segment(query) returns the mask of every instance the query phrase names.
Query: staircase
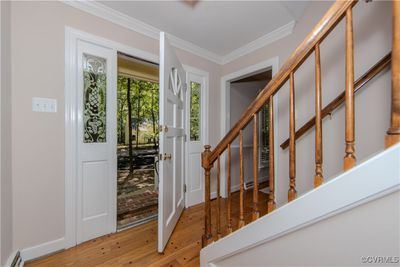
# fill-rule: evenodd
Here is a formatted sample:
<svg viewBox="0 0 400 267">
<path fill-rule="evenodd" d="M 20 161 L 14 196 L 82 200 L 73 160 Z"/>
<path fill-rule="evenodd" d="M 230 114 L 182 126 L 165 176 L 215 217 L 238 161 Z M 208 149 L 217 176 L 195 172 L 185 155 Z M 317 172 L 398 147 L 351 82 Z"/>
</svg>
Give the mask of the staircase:
<svg viewBox="0 0 400 267">
<path fill-rule="evenodd" d="M 358 1 L 336 1 L 301 44 L 297 48 L 278 72 L 248 107 L 239 120 L 213 150 L 207 144 L 202 155 L 202 166 L 205 172 L 204 234 L 202 240 L 203 247 L 202 254 L 202 266 L 208 266 L 210 255 L 217 254 L 225 247 L 244 246 L 250 234 L 252 239 L 248 247 L 255 246 L 259 237 L 270 230 L 252 231 L 246 225 L 244 210 L 244 189 L 243 129 L 252 122 L 253 130 L 253 178 L 251 227 L 265 226 L 269 223 L 288 225 L 283 220 L 298 210 L 304 209 L 305 205 L 315 205 L 320 206 L 319 201 L 328 195 L 339 194 L 346 188 L 354 189 L 351 186 L 356 180 L 366 185 L 357 173 L 363 173 L 367 169 L 374 173 L 375 168 L 394 168 L 392 176 L 385 178 L 388 183 L 385 190 L 376 185 L 376 178 L 364 173 L 366 178 L 377 191 L 364 192 L 370 195 L 388 190 L 399 189 L 399 175 L 398 171 L 400 143 L 400 1 L 393 1 L 393 27 L 392 52 L 385 56 L 355 82 L 354 75 L 353 24 L 353 8 Z M 357 165 L 355 149 L 355 114 L 354 109 L 355 93 L 374 77 L 391 64 L 392 74 L 391 114 L 390 127 L 386 132 L 385 145 L 389 149 L 366 162 Z M 342 19 L 345 19 L 345 56 L 346 78 L 344 92 L 323 108 L 322 103 L 320 45 Z M 277 209 L 275 201 L 274 152 L 274 96 L 287 81 L 289 85 L 289 138 L 281 145 L 282 149 L 289 148 L 289 188 L 287 196 L 289 204 Z M 333 110 L 339 107 L 343 102 L 345 106 L 345 148 L 343 162 L 343 173 L 328 183 L 324 183 L 323 162 L 322 129 L 323 118 L 331 114 Z M 295 121 L 295 72 L 312 53 L 315 57 L 315 117 L 311 119 L 296 132 Z M 296 140 L 315 126 L 315 173 L 313 180 L 315 190 L 297 199 L 296 180 Z M 258 113 L 267 103 L 269 110 L 269 191 L 267 203 L 258 203 Z M 239 136 L 240 180 L 240 197 L 237 224 L 233 225 L 232 211 L 231 190 L 231 144 Z M 227 200 L 221 206 L 221 193 L 220 161 L 225 152 L 227 157 Z M 217 191 L 215 214 L 211 212 L 211 198 L 210 194 L 211 172 L 215 162 Z M 390 162 L 391 158 L 394 165 L 380 165 L 376 162 Z M 260 211 L 265 209 L 265 204 L 268 214 L 260 218 Z M 361 199 L 352 199 L 347 205 L 354 204 Z M 232 256 L 233 251 L 239 252 L 240 248 L 225 253 Z M 344 202 L 341 207 L 335 207 L 336 211 L 346 207 Z M 318 214 L 318 218 L 330 212 L 326 210 L 324 214 Z M 297 225 L 292 225 L 290 229 L 295 229 Z M 358 195 L 348 191 L 349 195 Z M 307 223 L 303 220 L 299 225 Z M 229 246 L 234 241 L 235 245 Z"/>
</svg>

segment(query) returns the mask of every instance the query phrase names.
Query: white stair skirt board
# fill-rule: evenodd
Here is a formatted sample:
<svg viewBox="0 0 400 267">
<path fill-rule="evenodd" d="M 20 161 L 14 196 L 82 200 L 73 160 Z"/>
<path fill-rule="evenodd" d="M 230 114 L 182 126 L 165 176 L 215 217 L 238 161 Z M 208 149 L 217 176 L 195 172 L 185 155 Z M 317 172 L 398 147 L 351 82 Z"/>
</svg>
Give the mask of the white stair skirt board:
<svg viewBox="0 0 400 267">
<path fill-rule="evenodd" d="M 400 143 L 365 161 L 348 171 L 339 175 L 335 178 L 289 203 L 251 223 L 229 235 L 209 245 L 201 250 L 200 257 L 201 266 L 216 266 L 215 263 L 261 244 L 265 243 L 292 232 L 312 224 L 387 195 L 400 190 Z"/>
</svg>

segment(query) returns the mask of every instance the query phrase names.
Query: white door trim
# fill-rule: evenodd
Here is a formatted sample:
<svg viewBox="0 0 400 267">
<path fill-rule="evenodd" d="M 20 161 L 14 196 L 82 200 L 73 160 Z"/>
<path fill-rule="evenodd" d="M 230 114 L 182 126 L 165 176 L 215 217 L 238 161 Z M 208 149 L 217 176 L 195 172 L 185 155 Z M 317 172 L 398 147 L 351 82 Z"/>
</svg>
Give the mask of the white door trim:
<svg viewBox="0 0 400 267">
<path fill-rule="evenodd" d="M 78 40 L 92 43 L 115 51 L 119 51 L 151 62 L 158 63 L 159 59 L 157 55 L 131 47 L 100 37 L 78 30 L 72 28 L 67 26 L 65 29 L 65 116 L 65 249 L 76 245 L 76 233 L 77 229 L 76 225 L 77 221 L 76 214 L 77 208 L 76 193 L 78 176 L 77 173 L 77 123 L 77 93 L 78 89 L 76 85 L 76 68 L 77 44 Z M 116 186 L 114 192 L 115 194 L 114 201 L 116 201 Z M 116 215 L 116 206 L 114 206 L 115 210 L 114 212 Z"/>
<path fill-rule="evenodd" d="M 201 140 L 202 146 L 209 144 L 209 88 L 209 72 L 193 67 L 187 65 L 183 65 L 186 72 L 186 79 L 189 92 L 190 88 L 189 89 L 190 76 L 192 75 L 201 77 L 202 82 L 201 107 Z M 189 124 L 190 122 L 190 118 L 186 118 L 186 129 L 187 141 L 185 145 L 186 150 L 185 157 L 185 184 L 188 186 L 189 182 L 188 178 L 190 177 L 189 173 L 189 165 L 188 167 L 189 160 L 188 145 L 190 141 L 190 128 Z M 185 206 L 186 208 L 194 205 L 192 200 L 189 199 L 188 191 L 186 191 L 185 196 Z M 190 93 L 188 93 L 186 95 L 187 99 L 186 100 L 186 113 L 188 117 L 190 113 L 188 110 L 190 108 L 189 101 Z M 203 177 L 203 175 L 200 176 Z"/>
<path fill-rule="evenodd" d="M 244 68 L 232 73 L 226 75 L 221 78 L 221 99 L 220 106 L 221 130 L 220 134 L 222 139 L 226 135 L 230 129 L 230 82 L 234 80 L 254 74 L 264 69 L 271 68 L 272 70 L 272 77 L 278 72 L 279 68 L 279 57 L 274 57 L 261 62 Z M 227 197 L 226 186 L 226 153 L 223 153 L 221 163 L 221 193 L 222 197 Z M 274 95 L 274 113 L 275 117 L 274 122 L 274 135 L 277 136 L 278 132 L 278 96 L 279 92 Z M 274 145 L 275 149 L 274 151 L 275 155 L 275 159 L 277 158 L 278 146 L 278 138 L 274 138 Z M 277 169 L 277 160 L 275 160 L 275 180 L 278 176 Z M 276 187 L 275 190 L 277 192 Z"/>
</svg>

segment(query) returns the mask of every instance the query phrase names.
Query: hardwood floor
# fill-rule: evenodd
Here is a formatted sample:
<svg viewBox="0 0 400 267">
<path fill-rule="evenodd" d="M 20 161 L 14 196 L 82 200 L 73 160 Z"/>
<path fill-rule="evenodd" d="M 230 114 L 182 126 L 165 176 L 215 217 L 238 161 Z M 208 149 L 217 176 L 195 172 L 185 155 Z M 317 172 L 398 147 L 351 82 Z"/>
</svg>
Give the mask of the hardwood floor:
<svg viewBox="0 0 400 267">
<path fill-rule="evenodd" d="M 203 203 L 185 210 L 182 215 L 171 237 L 163 255 L 157 253 L 157 221 L 153 221 L 146 224 L 125 230 L 118 233 L 105 236 L 83 243 L 77 246 L 64 251 L 29 262 L 25 263 L 25 266 L 123 266 L 174 266 L 199 266 L 199 253 L 201 249 L 201 237 L 203 233 L 204 226 L 203 217 Z M 233 226 L 237 227 L 237 222 L 239 202 L 239 194 L 237 192 L 232 195 L 232 202 Z M 250 222 L 252 205 L 251 200 L 252 196 L 251 191 L 245 193 L 245 216 L 246 222 Z M 266 213 L 266 207 L 267 195 L 259 192 L 259 207 L 261 216 Z M 226 221 L 226 212 L 225 208 L 226 202 L 224 198 L 221 209 L 222 219 L 221 224 L 223 229 L 225 229 Z M 215 232 L 215 217 L 216 201 L 212 201 L 212 217 L 213 232 Z"/>
</svg>

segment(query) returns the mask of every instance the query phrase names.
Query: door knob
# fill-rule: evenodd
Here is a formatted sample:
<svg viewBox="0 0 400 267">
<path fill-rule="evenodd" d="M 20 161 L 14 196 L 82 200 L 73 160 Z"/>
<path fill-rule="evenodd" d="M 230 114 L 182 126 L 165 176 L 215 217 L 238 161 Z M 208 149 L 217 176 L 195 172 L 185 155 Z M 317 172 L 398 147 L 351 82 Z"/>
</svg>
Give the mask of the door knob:
<svg viewBox="0 0 400 267">
<path fill-rule="evenodd" d="M 171 160 L 172 158 L 172 154 L 170 154 L 164 153 L 164 160 Z"/>
</svg>

